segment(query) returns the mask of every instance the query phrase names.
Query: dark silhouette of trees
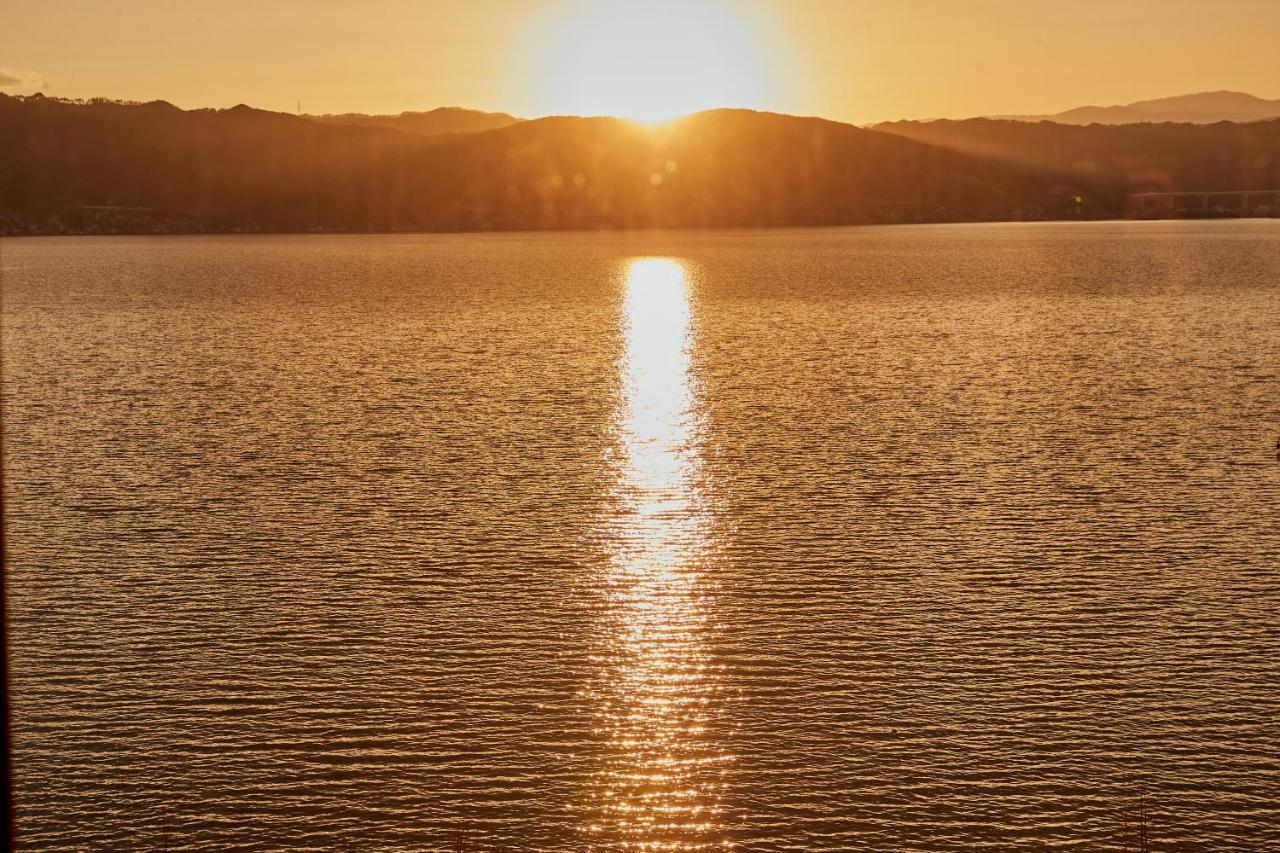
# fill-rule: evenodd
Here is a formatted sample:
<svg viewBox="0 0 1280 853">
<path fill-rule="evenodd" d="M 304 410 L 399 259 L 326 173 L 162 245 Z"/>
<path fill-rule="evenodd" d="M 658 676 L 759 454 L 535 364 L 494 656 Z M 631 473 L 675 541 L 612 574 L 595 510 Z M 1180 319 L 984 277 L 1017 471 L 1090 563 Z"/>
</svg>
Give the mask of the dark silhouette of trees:
<svg viewBox="0 0 1280 853">
<path fill-rule="evenodd" d="M 1128 192 L 1153 187 L 1261 188 L 1278 185 L 1280 124 L 1079 128 L 994 122 L 894 126 L 888 133 L 820 120 L 731 109 L 701 113 L 657 129 L 617 119 L 560 117 L 519 122 L 483 132 L 426 136 L 359 124 L 329 124 L 245 107 L 185 111 L 167 104 L 0 97 L 0 230 L 147 230 L 149 221 L 158 230 L 455 230 L 817 225 L 894 222 L 1085 217 L 1119 213 Z"/>
<path fill-rule="evenodd" d="M 1250 123 L 1093 125 L 1083 126 L 984 119 L 960 121 L 896 122 L 879 125 L 879 129 L 917 141 L 976 156 L 1013 163 L 1132 192 L 1179 192 L 1280 189 L 1280 119 Z"/>
</svg>

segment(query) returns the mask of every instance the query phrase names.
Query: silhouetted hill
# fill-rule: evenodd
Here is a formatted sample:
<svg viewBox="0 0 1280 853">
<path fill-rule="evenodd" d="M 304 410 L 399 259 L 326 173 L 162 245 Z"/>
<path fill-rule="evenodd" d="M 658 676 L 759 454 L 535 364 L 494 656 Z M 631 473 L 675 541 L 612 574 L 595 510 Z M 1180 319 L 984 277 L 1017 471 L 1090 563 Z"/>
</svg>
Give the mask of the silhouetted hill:
<svg viewBox="0 0 1280 853">
<path fill-rule="evenodd" d="M 1049 189 L 1042 177 L 843 124 L 739 110 L 720 110 L 697 114 L 658 130 L 611 118 L 547 118 L 456 141 L 435 151 L 434 158 L 443 165 L 436 186 L 438 199 L 461 198 L 493 228 L 778 225 L 878 221 L 922 215 L 931 218 L 979 218 L 1006 214 L 1010 208 L 1041 202 Z"/>
<path fill-rule="evenodd" d="M 163 103 L 135 105 L 101 101 L 82 104 L 37 97 L 19 98 L 0 96 L 0 210 L 26 217 L 65 213 L 84 205 L 151 207 L 160 217 L 176 217 L 214 229 L 262 223 L 316 223 L 370 209 L 349 191 L 369 176 L 380 175 L 419 151 L 430 141 L 385 128 L 324 126 L 299 117 L 238 106 L 233 109 L 184 111 Z"/>
<path fill-rule="evenodd" d="M 880 130 L 966 154 L 1071 176 L 1075 179 L 1132 191 L 1192 191 L 1280 189 L 1280 120 L 1244 124 L 1220 123 L 1210 125 L 1158 124 L 1070 126 L 1046 122 L 1032 123 L 987 119 L 972 119 L 963 121 L 896 122 L 877 125 Z"/>
<path fill-rule="evenodd" d="M 93 229 L 76 220 L 88 216 L 94 229 L 111 230 L 125 207 L 182 229 L 353 230 L 442 230 L 824 224 L 888 221 L 957 220 L 1060 215 L 1064 197 L 1093 185 L 1061 187 L 1061 179 L 1028 169 L 979 159 L 888 134 L 822 120 L 731 110 L 701 113 L 659 130 L 610 118 L 546 118 L 479 133 L 423 137 L 380 127 L 320 124 L 305 118 L 250 109 L 182 111 L 166 104 L 73 103 L 44 98 L 0 97 L 0 208 L 11 230 Z"/>
<path fill-rule="evenodd" d="M 451 133 L 472 133 L 505 127 L 522 120 L 504 113 L 490 113 L 454 107 L 442 107 L 430 111 L 420 112 L 403 112 L 397 115 L 368 115 L 356 113 L 315 115 L 306 115 L 302 117 L 325 124 L 375 126 L 386 127 L 426 136 Z"/>
<path fill-rule="evenodd" d="M 1280 117 L 1280 100 L 1267 100 L 1244 93 L 1228 91 L 1215 91 L 1142 101 L 1126 105 L 1100 106 L 1085 106 L 1054 114 L 1022 116 L 997 116 L 991 118 L 1021 121 L 1050 121 L 1061 124 L 1117 124 L 1174 122 L 1181 123 L 1252 122 Z"/>
</svg>

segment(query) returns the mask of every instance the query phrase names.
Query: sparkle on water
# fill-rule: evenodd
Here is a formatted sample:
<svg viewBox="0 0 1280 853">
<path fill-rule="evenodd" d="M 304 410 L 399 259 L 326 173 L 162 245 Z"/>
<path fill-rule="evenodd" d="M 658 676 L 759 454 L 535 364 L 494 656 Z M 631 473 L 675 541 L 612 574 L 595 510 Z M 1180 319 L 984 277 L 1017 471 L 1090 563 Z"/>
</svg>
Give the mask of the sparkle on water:
<svg viewBox="0 0 1280 853">
<path fill-rule="evenodd" d="M 618 416 L 621 466 L 617 476 L 619 510 L 613 535 L 608 619 L 612 628 L 599 697 L 600 727 L 610 747 L 595 790 L 600 802 L 588 832 L 636 849 L 695 849 L 711 842 L 718 827 L 718 797 L 729 755 L 707 741 L 711 701 L 719 685 L 704 642 L 706 581 L 699 566 L 709 539 L 709 520 L 697 492 L 698 456 L 694 389 L 690 372 L 691 318 L 686 271 L 678 261 L 662 258 L 632 259 L 627 268 L 622 326 L 626 341 Z"/>
</svg>

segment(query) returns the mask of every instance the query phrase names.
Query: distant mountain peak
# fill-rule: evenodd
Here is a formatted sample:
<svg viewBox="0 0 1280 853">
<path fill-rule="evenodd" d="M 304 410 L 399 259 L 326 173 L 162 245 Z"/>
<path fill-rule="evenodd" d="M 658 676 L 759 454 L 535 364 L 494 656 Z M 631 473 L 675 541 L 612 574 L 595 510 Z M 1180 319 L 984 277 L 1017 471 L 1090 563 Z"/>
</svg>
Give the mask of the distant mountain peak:
<svg viewBox="0 0 1280 853">
<path fill-rule="evenodd" d="M 1280 100 L 1269 100 L 1247 93 L 1228 90 L 1217 90 L 1138 101 L 1122 105 L 1087 105 L 1052 114 L 991 116 L 991 118 L 1019 121 L 1050 121 L 1062 124 L 1086 125 L 1090 124 L 1173 123 L 1209 124 L 1221 121 L 1250 122 L 1280 117 Z"/>
<path fill-rule="evenodd" d="M 519 123 L 522 119 L 503 113 L 491 113 L 454 106 L 443 106 L 424 111 L 406 111 L 393 115 L 369 115 L 358 113 L 307 115 L 302 117 L 321 124 L 387 127 L 423 136 L 431 136 L 454 133 L 471 133 L 497 129 Z"/>
</svg>

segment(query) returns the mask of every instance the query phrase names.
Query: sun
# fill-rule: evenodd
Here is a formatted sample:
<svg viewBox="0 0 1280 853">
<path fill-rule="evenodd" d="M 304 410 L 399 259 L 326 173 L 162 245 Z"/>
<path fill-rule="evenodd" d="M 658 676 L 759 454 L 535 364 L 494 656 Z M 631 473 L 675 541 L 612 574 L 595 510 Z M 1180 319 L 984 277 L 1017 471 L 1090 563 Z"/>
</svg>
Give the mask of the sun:
<svg viewBox="0 0 1280 853">
<path fill-rule="evenodd" d="M 767 108 L 770 89 L 763 46 L 750 21 L 719 0 L 571 0 L 551 19 L 543 56 L 536 61 L 541 68 L 540 99 L 552 114 L 611 115 L 656 123 L 701 110 L 720 107 Z"/>
</svg>

